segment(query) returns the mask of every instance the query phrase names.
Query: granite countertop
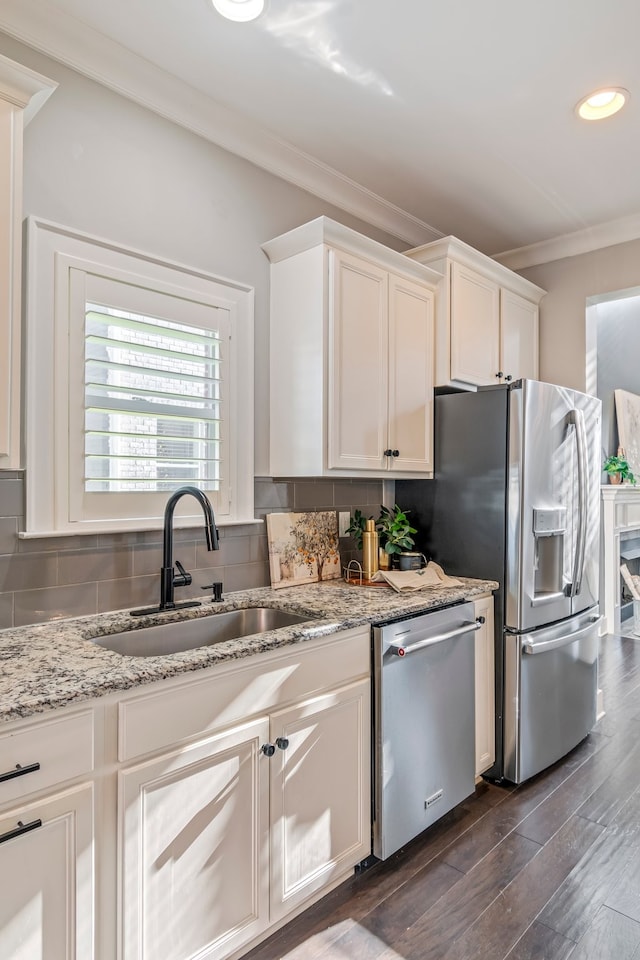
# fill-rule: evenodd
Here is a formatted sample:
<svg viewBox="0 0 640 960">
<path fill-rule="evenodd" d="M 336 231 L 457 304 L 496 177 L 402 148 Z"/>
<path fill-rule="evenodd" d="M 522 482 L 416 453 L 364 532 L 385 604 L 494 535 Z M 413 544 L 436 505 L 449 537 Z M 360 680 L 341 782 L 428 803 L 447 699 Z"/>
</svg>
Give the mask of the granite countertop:
<svg viewBox="0 0 640 960">
<path fill-rule="evenodd" d="M 412 615 L 495 590 L 499 585 L 493 581 L 460 578 L 462 587 L 432 587 L 410 594 L 401 594 L 388 587 L 361 587 L 349 585 L 340 580 L 279 589 L 267 587 L 227 594 L 221 603 L 204 602 L 201 606 L 155 615 L 132 618 L 127 611 L 93 615 L 0 631 L 0 721 L 9 721 L 205 668 L 227 661 L 333 634 L 337 631 Z M 278 607 L 296 613 L 307 613 L 316 619 L 255 635 L 169 655 L 146 657 L 123 656 L 91 642 L 91 638 L 164 623 L 178 622 L 221 612 L 254 606 Z"/>
</svg>

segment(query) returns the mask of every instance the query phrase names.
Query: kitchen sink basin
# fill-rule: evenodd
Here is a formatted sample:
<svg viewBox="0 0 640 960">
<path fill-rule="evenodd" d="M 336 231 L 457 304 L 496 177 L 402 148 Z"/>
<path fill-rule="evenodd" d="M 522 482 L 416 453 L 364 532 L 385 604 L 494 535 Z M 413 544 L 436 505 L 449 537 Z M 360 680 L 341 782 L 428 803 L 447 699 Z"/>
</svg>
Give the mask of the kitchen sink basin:
<svg viewBox="0 0 640 960">
<path fill-rule="evenodd" d="M 171 654 L 265 632 L 271 630 L 304 622 L 314 619 L 312 615 L 306 614 L 301 615 L 277 608 L 263 607 L 252 607 L 213 614 L 194 619 L 160 624 L 115 634 L 91 638 L 93 643 L 123 655 L 136 657 L 159 656 Z"/>
</svg>

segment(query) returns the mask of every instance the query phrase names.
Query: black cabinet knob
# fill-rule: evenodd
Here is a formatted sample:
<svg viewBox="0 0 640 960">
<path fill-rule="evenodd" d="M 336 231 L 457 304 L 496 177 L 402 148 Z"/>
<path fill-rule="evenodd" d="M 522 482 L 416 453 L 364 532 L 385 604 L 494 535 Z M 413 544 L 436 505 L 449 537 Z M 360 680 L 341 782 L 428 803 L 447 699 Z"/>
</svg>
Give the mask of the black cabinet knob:
<svg viewBox="0 0 640 960">
<path fill-rule="evenodd" d="M 506 382 L 511 382 L 513 378 L 512 375 L 506 375 L 506 377 L 504 378 Z"/>
<path fill-rule="evenodd" d="M 270 743 L 262 744 L 261 750 L 264 755 L 271 758 L 274 754 L 276 749 L 274 745 Z"/>
<path fill-rule="evenodd" d="M 384 451 L 384 455 L 385 457 L 389 457 L 392 455 L 392 451 L 390 448 Z"/>
<path fill-rule="evenodd" d="M 391 453 L 393 457 L 398 457 L 399 455 L 399 451 L 398 449 L 394 449 Z"/>
<path fill-rule="evenodd" d="M 275 742 L 278 748 L 284 751 L 289 747 L 289 740 L 285 737 L 278 737 Z"/>
<path fill-rule="evenodd" d="M 494 375 L 498 378 L 502 379 L 504 377 L 504 373 L 501 371 L 500 371 Z"/>
</svg>

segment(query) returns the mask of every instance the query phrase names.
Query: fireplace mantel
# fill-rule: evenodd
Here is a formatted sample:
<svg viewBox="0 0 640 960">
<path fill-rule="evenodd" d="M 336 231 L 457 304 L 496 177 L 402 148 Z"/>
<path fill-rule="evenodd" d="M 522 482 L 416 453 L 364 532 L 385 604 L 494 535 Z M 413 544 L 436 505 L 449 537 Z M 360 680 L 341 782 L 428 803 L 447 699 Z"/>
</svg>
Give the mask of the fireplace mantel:
<svg viewBox="0 0 640 960">
<path fill-rule="evenodd" d="M 602 537 L 601 562 L 601 606 L 605 621 L 605 630 L 609 633 L 619 632 L 621 624 L 620 580 L 620 545 L 621 535 L 637 532 L 640 538 L 640 487 L 625 483 L 620 485 L 610 484 L 601 487 L 602 508 L 601 523 Z"/>
</svg>

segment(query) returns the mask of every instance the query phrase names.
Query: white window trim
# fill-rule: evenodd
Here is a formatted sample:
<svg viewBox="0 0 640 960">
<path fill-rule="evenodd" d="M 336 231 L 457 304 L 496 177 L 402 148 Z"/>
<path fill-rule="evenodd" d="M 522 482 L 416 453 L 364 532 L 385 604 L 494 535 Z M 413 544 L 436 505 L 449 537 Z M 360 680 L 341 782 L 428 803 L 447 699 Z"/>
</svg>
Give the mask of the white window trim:
<svg viewBox="0 0 640 960">
<path fill-rule="evenodd" d="M 230 406 L 233 428 L 229 464 L 231 507 L 229 516 L 215 516 L 218 525 L 256 522 L 253 515 L 254 380 L 253 359 L 254 292 L 251 287 L 143 253 L 31 216 L 27 221 L 27 243 L 25 411 L 26 491 L 26 538 L 155 529 L 162 527 L 164 495 L 161 508 L 154 517 L 108 520 L 72 520 L 68 488 L 68 419 L 56 391 L 66 387 L 55 374 L 54 362 L 59 370 L 60 350 L 65 348 L 61 331 L 68 331 L 69 293 L 68 285 L 69 267 L 77 265 L 113 276 L 134 277 L 160 290 L 185 292 L 229 311 L 231 330 Z M 202 512 L 193 497 L 184 497 L 176 514 L 176 526 L 199 526 L 202 522 Z"/>
</svg>

